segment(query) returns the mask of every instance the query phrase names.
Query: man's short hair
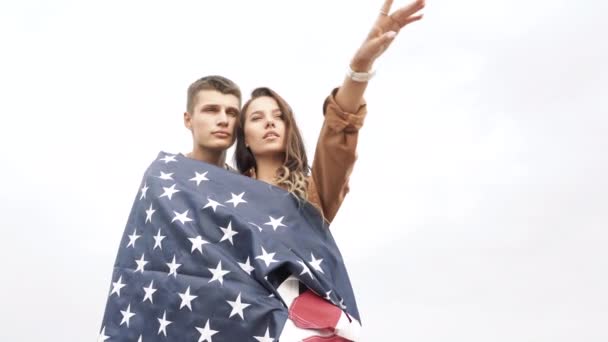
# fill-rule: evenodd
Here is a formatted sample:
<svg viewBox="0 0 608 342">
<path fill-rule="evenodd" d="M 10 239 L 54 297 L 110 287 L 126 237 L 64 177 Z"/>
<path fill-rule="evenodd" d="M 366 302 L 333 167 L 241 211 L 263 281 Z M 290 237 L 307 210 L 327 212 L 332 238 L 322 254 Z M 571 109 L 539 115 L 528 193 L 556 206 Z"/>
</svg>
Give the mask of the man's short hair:
<svg viewBox="0 0 608 342">
<path fill-rule="evenodd" d="M 196 103 L 197 95 L 201 90 L 215 90 L 223 94 L 230 94 L 236 96 L 241 104 L 241 92 L 239 87 L 232 81 L 222 76 L 214 75 L 202 77 L 190 85 L 187 92 L 187 111 L 191 113 Z"/>
</svg>

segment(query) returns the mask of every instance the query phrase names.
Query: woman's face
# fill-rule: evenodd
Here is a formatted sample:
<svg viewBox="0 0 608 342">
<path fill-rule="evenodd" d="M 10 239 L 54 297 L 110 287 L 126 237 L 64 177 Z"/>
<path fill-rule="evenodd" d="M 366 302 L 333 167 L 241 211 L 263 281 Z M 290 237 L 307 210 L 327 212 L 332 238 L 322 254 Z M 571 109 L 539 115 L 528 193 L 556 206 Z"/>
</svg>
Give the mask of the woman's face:
<svg viewBox="0 0 608 342">
<path fill-rule="evenodd" d="M 244 137 L 245 143 L 249 148 L 255 157 L 264 156 L 271 156 L 274 154 L 283 154 L 286 149 L 286 127 L 283 114 L 280 109 L 277 102 L 274 98 L 267 96 L 262 96 L 251 101 L 246 111 L 243 124 L 244 126 Z"/>
</svg>

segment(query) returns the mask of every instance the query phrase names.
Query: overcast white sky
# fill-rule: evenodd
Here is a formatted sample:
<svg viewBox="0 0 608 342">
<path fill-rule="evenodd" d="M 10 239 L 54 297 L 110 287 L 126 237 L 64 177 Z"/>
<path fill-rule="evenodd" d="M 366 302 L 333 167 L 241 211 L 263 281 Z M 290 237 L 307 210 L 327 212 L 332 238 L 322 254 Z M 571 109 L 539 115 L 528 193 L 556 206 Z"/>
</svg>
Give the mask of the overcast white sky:
<svg viewBox="0 0 608 342">
<path fill-rule="evenodd" d="M 332 227 L 352 277 L 364 325 L 365 341 L 473 342 L 606 341 L 608 316 L 608 83 L 607 2 L 599 1 L 427 0 L 426 19 L 403 30 L 390 50 L 376 65 L 378 72 L 368 90 L 369 115 L 360 137 L 359 159 L 351 180 L 351 191 Z M 19 1 L 0 2 L 0 175 L 3 182 L 0 196 L 2 281 L 0 295 L 0 341 L 92 341 L 101 323 L 117 247 L 143 171 L 159 151 L 187 152 L 191 138 L 182 124 L 186 86 L 201 76 L 219 73 L 235 80 L 247 95 L 255 86 L 272 86 L 293 106 L 311 156 L 322 120 L 321 105 L 328 92 L 340 83 L 351 56 L 366 33 L 382 1 L 235 1 Z"/>
</svg>

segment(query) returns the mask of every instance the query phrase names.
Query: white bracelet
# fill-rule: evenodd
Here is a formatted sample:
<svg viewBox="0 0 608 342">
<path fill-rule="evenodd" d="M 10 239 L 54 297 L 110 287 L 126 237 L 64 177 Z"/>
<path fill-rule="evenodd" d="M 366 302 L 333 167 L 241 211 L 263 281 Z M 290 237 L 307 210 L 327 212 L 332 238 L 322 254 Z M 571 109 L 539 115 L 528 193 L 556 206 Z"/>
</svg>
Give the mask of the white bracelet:
<svg viewBox="0 0 608 342">
<path fill-rule="evenodd" d="M 366 82 L 373 78 L 376 72 L 377 71 L 373 70 L 369 72 L 354 72 L 350 66 L 349 67 L 346 74 L 349 78 L 356 82 Z"/>
</svg>

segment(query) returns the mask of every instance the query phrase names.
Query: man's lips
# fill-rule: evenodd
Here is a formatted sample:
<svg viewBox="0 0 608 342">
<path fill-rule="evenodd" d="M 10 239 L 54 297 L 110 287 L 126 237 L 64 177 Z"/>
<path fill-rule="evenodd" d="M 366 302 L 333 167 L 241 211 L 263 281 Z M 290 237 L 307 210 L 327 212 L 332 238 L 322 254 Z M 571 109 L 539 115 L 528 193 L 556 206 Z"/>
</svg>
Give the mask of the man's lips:
<svg viewBox="0 0 608 342">
<path fill-rule="evenodd" d="M 228 138 L 232 135 L 228 132 L 224 131 L 216 131 L 211 133 L 217 137 L 224 138 Z"/>
</svg>

